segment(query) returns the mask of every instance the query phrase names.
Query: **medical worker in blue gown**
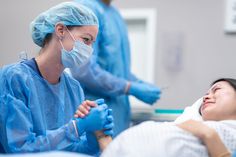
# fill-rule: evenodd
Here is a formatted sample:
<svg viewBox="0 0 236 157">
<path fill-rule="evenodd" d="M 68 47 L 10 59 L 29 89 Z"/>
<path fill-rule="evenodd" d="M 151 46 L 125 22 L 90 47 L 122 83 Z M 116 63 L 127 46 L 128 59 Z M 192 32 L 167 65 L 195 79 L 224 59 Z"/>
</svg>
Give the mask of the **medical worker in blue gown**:
<svg viewBox="0 0 236 157">
<path fill-rule="evenodd" d="M 53 150 L 62 150 L 71 151 L 89 154 L 95 154 L 99 151 L 93 132 L 97 130 L 103 130 L 106 135 L 112 135 L 112 124 L 113 124 L 111 112 L 104 103 L 90 109 L 90 113 L 84 118 L 73 118 L 79 105 L 83 103 L 87 103 L 96 105 L 94 101 L 88 101 L 84 102 L 84 95 L 79 82 L 70 77 L 64 72 L 64 68 L 71 68 L 75 66 L 78 68 L 83 64 L 87 62 L 92 52 L 92 44 L 96 39 L 98 28 L 98 21 L 95 15 L 88 8 L 73 2 L 64 2 L 42 13 L 34 19 L 31 25 L 31 32 L 33 40 L 37 45 L 41 47 L 39 54 L 36 58 L 18 63 L 5 66 L 0 73 L 0 141 L 7 153 L 30 152 L 37 152 Z"/>
<path fill-rule="evenodd" d="M 110 4 L 112 0 L 75 0 L 75 1 L 88 7 L 97 15 L 99 22 L 99 31 L 97 39 L 94 45 L 94 54 L 89 63 L 81 68 L 71 68 L 70 70 L 72 74 L 81 84 L 84 89 L 86 98 L 91 99 L 95 99 L 100 97 L 104 97 L 109 107 L 113 109 L 114 123 L 115 123 L 114 132 L 115 135 L 119 134 L 120 132 L 129 127 L 130 121 L 130 104 L 128 99 L 128 95 L 132 95 L 144 102 L 150 104 L 155 103 L 160 97 L 160 89 L 135 77 L 130 70 L 130 50 L 126 26 L 119 12 Z"/>
</svg>

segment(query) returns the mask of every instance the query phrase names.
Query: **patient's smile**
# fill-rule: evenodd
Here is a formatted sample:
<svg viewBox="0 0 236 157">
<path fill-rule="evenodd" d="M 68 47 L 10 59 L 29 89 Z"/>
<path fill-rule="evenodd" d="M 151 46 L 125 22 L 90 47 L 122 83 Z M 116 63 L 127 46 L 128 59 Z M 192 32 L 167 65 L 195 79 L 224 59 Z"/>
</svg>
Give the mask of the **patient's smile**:
<svg viewBox="0 0 236 157">
<path fill-rule="evenodd" d="M 208 97 L 208 98 L 203 100 L 201 108 L 201 112 L 202 111 L 208 107 L 209 106 L 211 106 L 215 104 L 216 103 L 214 99 Z"/>
<path fill-rule="evenodd" d="M 216 103 L 212 101 L 207 101 L 203 103 L 202 106 L 202 111 L 208 107 L 214 105 Z"/>
</svg>

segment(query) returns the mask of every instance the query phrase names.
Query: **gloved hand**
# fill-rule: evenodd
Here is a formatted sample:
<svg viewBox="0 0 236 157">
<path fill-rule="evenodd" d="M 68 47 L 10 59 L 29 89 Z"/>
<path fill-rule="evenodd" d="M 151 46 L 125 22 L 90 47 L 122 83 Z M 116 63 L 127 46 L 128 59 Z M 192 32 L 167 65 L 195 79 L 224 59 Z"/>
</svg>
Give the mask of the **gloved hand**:
<svg viewBox="0 0 236 157">
<path fill-rule="evenodd" d="M 159 98 L 160 100 L 160 96 L 161 92 L 159 88 L 155 86 L 148 83 L 147 83 L 140 81 L 138 82 L 131 82 L 130 88 L 128 92 L 130 94 L 134 96 L 140 100 L 146 103 L 151 104 L 155 103 Z"/>
<path fill-rule="evenodd" d="M 114 121 L 113 123 L 114 120 L 112 114 L 112 109 L 108 109 L 107 121 L 104 127 L 104 134 L 109 136 L 113 137 L 114 131 L 113 132 L 114 125 Z"/>
<path fill-rule="evenodd" d="M 112 114 L 112 109 L 108 109 L 107 111 L 108 111 L 107 117 L 106 119 L 107 121 L 104 127 L 104 134 L 112 137 L 114 133 L 113 129 L 114 127 L 113 119 L 114 121 Z M 95 102 L 99 105 L 100 105 L 104 103 L 104 99 L 97 99 Z"/>
<path fill-rule="evenodd" d="M 86 117 L 82 118 L 75 118 L 79 134 L 82 135 L 83 133 L 88 131 L 93 132 L 95 131 L 104 129 L 107 123 L 107 118 L 108 112 L 107 108 L 109 107 L 105 104 L 103 104 L 96 107 L 92 108 L 91 108 L 90 112 Z"/>
<path fill-rule="evenodd" d="M 101 98 L 94 101 L 94 102 L 99 105 L 101 105 L 105 103 L 104 99 Z"/>
</svg>

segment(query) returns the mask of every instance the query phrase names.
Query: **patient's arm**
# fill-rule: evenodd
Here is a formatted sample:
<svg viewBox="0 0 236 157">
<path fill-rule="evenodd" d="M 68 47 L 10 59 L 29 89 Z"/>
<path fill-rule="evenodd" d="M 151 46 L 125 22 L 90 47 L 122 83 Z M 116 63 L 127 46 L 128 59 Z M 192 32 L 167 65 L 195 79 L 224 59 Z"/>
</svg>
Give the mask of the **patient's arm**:
<svg viewBox="0 0 236 157">
<path fill-rule="evenodd" d="M 210 157 L 231 157 L 231 154 L 221 140 L 217 132 L 213 129 L 207 126 L 201 122 L 193 120 L 189 120 L 187 121 L 177 125 L 179 127 L 191 133 L 197 137 L 201 139 L 206 146 L 208 150 Z"/>
<path fill-rule="evenodd" d="M 101 151 L 103 151 L 108 145 L 109 144 L 112 142 L 112 137 L 104 134 L 103 131 L 96 131 L 95 134 L 98 141 L 99 146 Z"/>
</svg>

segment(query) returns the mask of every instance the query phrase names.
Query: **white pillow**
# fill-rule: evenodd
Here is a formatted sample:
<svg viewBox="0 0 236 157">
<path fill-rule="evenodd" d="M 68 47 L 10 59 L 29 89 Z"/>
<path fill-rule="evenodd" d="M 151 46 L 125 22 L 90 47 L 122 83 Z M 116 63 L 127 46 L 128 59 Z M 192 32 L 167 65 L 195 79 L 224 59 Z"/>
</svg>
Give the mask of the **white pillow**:
<svg viewBox="0 0 236 157">
<path fill-rule="evenodd" d="M 189 106 L 185 108 L 183 113 L 173 122 L 176 123 L 176 124 L 181 123 L 190 119 L 201 121 L 203 121 L 202 117 L 199 112 L 199 109 L 202 103 L 203 99 L 202 98 L 198 99 L 192 106 Z"/>
</svg>

